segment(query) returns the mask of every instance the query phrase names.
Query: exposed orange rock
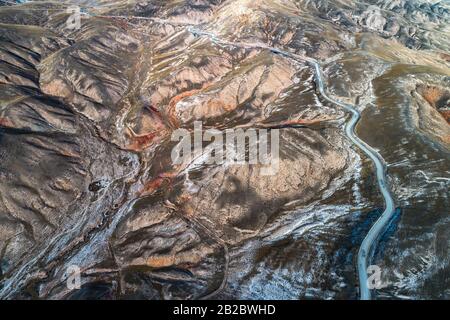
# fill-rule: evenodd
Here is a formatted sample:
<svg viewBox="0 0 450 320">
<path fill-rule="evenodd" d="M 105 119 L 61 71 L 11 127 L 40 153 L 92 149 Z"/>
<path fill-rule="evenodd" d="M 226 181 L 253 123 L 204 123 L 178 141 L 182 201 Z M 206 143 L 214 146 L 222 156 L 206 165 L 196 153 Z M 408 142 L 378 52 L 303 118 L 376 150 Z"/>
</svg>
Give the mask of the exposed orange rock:
<svg viewBox="0 0 450 320">
<path fill-rule="evenodd" d="M 192 250 L 184 252 L 178 252 L 174 254 L 156 255 L 148 257 L 146 261 L 146 265 L 153 268 L 161 268 L 176 265 L 180 267 L 189 268 L 197 264 L 202 261 L 203 257 L 211 253 L 211 249 L 207 247 L 203 247 L 201 251 Z"/>
<path fill-rule="evenodd" d="M 178 197 L 177 202 L 181 204 L 183 208 L 183 212 L 186 217 L 192 217 L 195 215 L 195 211 L 191 204 L 192 197 L 187 194 L 183 194 Z"/>
<path fill-rule="evenodd" d="M 169 185 L 173 181 L 171 180 L 177 176 L 177 172 L 168 172 L 166 173 L 162 173 L 152 180 L 145 184 L 144 188 L 139 192 L 140 197 L 141 196 L 150 195 L 156 191 L 165 183 Z"/>
<path fill-rule="evenodd" d="M 56 96 L 64 98 L 69 98 L 72 94 L 72 92 L 64 81 L 60 79 L 54 79 L 50 82 L 46 83 L 41 83 L 41 87 L 43 92 L 47 94 L 52 96 Z"/>
<path fill-rule="evenodd" d="M 151 267 L 156 268 L 158 268 L 167 267 L 175 264 L 175 260 L 176 260 L 174 256 L 167 255 L 165 256 L 153 256 L 148 258 L 146 264 Z"/>
<path fill-rule="evenodd" d="M 439 106 L 439 102 L 444 98 L 449 95 L 449 93 L 443 89 L 438 87 L 432 86 L 419 86 L 418 91 L 428 103 L 437 109 L 447 122 L 448 123 L 450 123 L 450 111 L 445 109 L 444 110 L 440 109 L 438 108 L 443 106 Z"/>
<path fill-rule="evenodd" d="M 141 135 L 133 137 L 132 139 L 133 139 L 132 143 L 125 147 L 129 150 L 137 151 L 141 151 L 145 149 L 150 146 L 156 137 L 157 135 L 154 131 L 150 133 Z"/>
<path fill-rule="evenodd" d="M 158 132 L 163 131 L 167 129 L 166 125 L 161 118 L 157 116 L 151 115 L 147 112 L 147 113 L 142 114 L 135 122 L 138 127 L 140 132 L 137 133 L 137 135 L 147 134 L 151 132 Z"/>
<path fill-rule="evenodd" d="M 61 149 L 60 152 L 63 155 L 67 157 L 74 158 L 80 158 L 80 155 L 73 152 L 69 150 L 65 149 Z"/>
<path fill-rule="evenodd" d="M 445 111 L 440 111 L 440 112 L 447 122 L 448 123 L 450 124 L 450 110 L 443 110 Z"/>
<path fill-rule="evenodd" d="M 450 135 L 446 135 L 448 136 L 445 136 L 442 138 L 445 143 L 449 143 L 450 145 Z"/>
<path fill-rule="evenodd" d="M 160 130 L 158 131 L 152 131 L 147 133 L 141 134 L 136 134 L 132 128 L 127 126 L 128 133 L 132 142 L 127 146 L 126 145 L 126 149 L 135 151 L 139 152 L 142 151 L 150 146 L 158 140 L 156 139 L 162 136 L 166 133 L 166 131 L 161 124 L 158 128 Z"/>
<path fill-rule="evenodd" d="M 0 117 L 0 126 L 7 127 L 11 127 L 9 128 L 13 127 L 13 125 L 11 121 L 9 119 Z"/>
<path fill-rule="evenodd" d="M 447 62 L 450 62 L 450 54 L 442 53 L 440 53 L 440 57 Z"/>
<path fill-rule="evenodd" d="M 432 87 L 428 86 L 428 87 L 422 89 L 422 95 L 427 102 L 434 106 L 435 106 L 437 101 L 441 98 L 444 93 L 441 89 L 436 87 Z"/>
<path fill-rule="evenodd" d="M 227 104 L 222 101 L 218 100 L 211 100 L 207 102 L 207 109 L 209 110 L 213 110 L 222 109 L 228 112 L 233 111 L 238 106 L 235 104 Z"/>
<path fill-rule="evenodd" d="M 281 124 L 284 125 L 289 125 L 300 124 L 304 124 L 308 125 L 315 124 L 332 119 L 329 117 L 322 117 L 324 118 L 312 119 L 295 119 L 286 121 Z"/>
<path fill-rule="evenodd" d="M 177 127 L 179 126 L 179 121 L 175 113 L 175 108 L 176 104 L 187 97 L 193 96 L 209 86 L 210 86 L 210 83 L 204 83 L 200 89 L 195 89 L 183 92 L 171 98 L 171 99 L 168 105 L 167 113 L 169 117 L 169 120 L 172 126 Z"/>
</svg>

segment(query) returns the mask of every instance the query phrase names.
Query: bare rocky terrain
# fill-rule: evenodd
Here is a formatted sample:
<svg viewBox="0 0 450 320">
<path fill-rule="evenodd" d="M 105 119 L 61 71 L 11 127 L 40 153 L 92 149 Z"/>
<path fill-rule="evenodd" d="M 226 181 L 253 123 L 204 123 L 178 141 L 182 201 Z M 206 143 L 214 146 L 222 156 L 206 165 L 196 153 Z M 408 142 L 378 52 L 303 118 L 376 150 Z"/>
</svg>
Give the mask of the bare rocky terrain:
<svg viewBox="0 0 450 320">
<path fill-rule="evenodd" d="M 262 48 L 224 45 L 189 31 L 191 26 L 231 42 L 259 43 L 320 60 L 329 94 L 355 105 L 363 114 L 356 133 L 384 157 L 398 212 L 377 248 L 373 263 L 381 267 L 383 284 L 374 297 L 389 299 L 450 299 L 449 262 L 450 100 L 450 6 L 445 1 L 369 0 L 226 0 L 108 1 L 104 0 L 26 1 L 0 1 L 0 299 L 354 299 L 359 298 L 355 260 L 360 243 L 383 208 L 371 163 L 345 136 L 344 127 L 348 117 L 344 110 L 320 97 L 311 65 Z M 195 121 L 201 121 L 204 129 L 280 129 L 279 164 L 276 175 L 265 175 L 262 164 L 206 164 L 194 158 L 189 164 L 174 164 L 170 157 L 175 144 L 170 137 L 178 129 L 193 130 Z M 81 270 L 81 289 L 69 288 L 66 281 L 71 265 Z M 81 7 L 80 28 L 67 27 L 74 14 L 66 9 L 74 5 Z"/>
</svg>

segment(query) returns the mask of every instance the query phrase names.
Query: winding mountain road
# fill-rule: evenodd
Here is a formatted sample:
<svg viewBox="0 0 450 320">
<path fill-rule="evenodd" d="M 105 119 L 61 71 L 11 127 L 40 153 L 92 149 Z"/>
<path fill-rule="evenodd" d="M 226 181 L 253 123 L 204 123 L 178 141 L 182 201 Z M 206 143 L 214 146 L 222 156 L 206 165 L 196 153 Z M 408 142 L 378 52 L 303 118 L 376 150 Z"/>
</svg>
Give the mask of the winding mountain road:
<svg viewBox="0 0 450 320">
<path fill-rule="evenodd" d="M 346 124 L 345 131 L 348 138 L 372 160 L 375 165 L 377 182 L 385 202 L 385 210 L 379 218 L 373 225 L 361 244 L 358 254 L 357 261 L 357 265 L 360 287 L 360 296 L 361 300 L 371 300 L 371 293 L 368 284 L 367 268 L 372 257 L 374 250 L 379 239 L 382 235 L 389 223 L 395 212 L 395 204 L 391 192 L 387 183 L 386 168 L 383 158 L 372 148 L 357 137 L 355 133 L 355 127 L 360 118 L 360 113 L 353 106 L 338 101 L 331 98 L 326 94 L 321 73 L 320 67 L 317 61 L 314 61 L 317 81 L 319 85 L 319 90 L 322 96 L 327 100 L 342 107 L 347 111 L 351 113 L 351 120 Z"/>
<path fill-rule="evenodd" d="M 322 73 L 319 62 L 312 58 L 295 54 L 262 44 L 254 43 L 237 43 L 219 39 L 215 34 L 189 27 L 186 29 L 195 36 L 205 36 L 209 37 L 211 41 L 217 44 L 248 48 L 267 49 L 274 53 L 299 61 L 305 61 L 313 66 L 315 70 L 315 78 L 321 95 L 326 100 L 341 107 L 352 115 L 350 119 L 346 124 L 345 129 L 346 136 L 365 154 L 370 158 L 375 165 L 377 182 L 385 203 L 385 210 L 379 218 L 373 225 L 364 239 L 358 252 L 357 261 L 357 266 L 360 288 L 360 296 L 361 300 L 370 300 L 372 296 L 369 286 L 368 281 L 367 269 L 372 258 L 377 242 L 384 232 L 395 212 L 395 206 L 393 198 L 387 182 L 386 169 L 384 160 L 379 153 L 360 139 L 355 133 L 355 127 L 361 117 L 359 111 L 352 105 L 341 102 L 330 97 L 326 92 L 325 86 Z"/>
</svg>

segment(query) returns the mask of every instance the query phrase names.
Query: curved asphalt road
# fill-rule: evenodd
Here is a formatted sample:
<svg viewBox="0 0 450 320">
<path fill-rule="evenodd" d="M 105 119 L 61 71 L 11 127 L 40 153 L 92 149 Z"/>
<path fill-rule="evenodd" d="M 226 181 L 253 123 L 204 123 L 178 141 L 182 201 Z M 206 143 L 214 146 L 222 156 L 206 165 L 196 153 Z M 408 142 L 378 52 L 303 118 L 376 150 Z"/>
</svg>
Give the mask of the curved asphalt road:
<svg viewBox="0 0 450 320">
<path fill-rule="evenodd" d="M 359 250 L 357 260 L 357 264 L 360 286 L 360 296 L 361 300 L 371 300 L 371 293 L 368 287 L 368 281 L 367 268 L 372 257 L 375 246 L 381 236 L 385 230 L 395 211 L 394 201 L 390 190 L 387 184 L 386 171 L 383 158 L 374 150 L 368 145 L 358 138 L 355 133 L 355 127 L 360 118 L 360 113 L 352 106 L 330 98 L 326 93 L 324 87 L 323 80 L 319 64 L 315 60 L 314 63 L 317 81 L 319 85 L 319 90 L 322 96 L 327 100 L 342 107 L 346 110 L 351 113 L 352 117 L 346 125 L 345 130 L 347 137 L 356 145 L 372 160 L 375 165 L 377 182 L 385 202 L 385 209 L 383 213 L 373 225 L 364 239 Z"/>
<path fill-rule="evenodd" d="M 377 221 L 373 225 L 364 239 L 359 250 L 357 260 L 357 265 L 360 287 L 360 296 L 361 300 L 371 300 L 371 293 L 368 284 L 367 268 L 373 255 L 374 249 L 379 239 L 384 232 L 392 217 L 395 211 L 394 201 L 391 192 L 387 183 L 386 170 L 383 158 L 372 148 L 357 137 L 355 133 L 355 127 L 360 118 L 360 112 L 353 106 L 336 100 L 327 95 L 319 62 L 313 58 L 301 56 L 262 44 L 244 43 L 234 43 L 218 39 L 216 35 L 190 27 L 186 29 L 195 36 L 206 36 L 210 38 L 212 42 L 224 45 L 228 45 L 246 48 L 254 48 L 267 49 L 274 53 L 291 58 L 295 60 L 305 61 L 313 65 L 315 69 L 315 76 L 319 91 L 324 99 L 343 108 L 351 114 L 351 119 L 346 123 L 345 132 L 348 138 L 371 159 L 375 165 L 377 182 L 385 202 L 385 209 L 383 213 Z"/>
</svg>

